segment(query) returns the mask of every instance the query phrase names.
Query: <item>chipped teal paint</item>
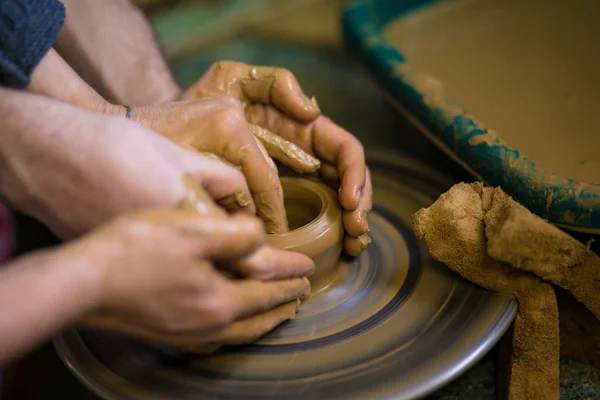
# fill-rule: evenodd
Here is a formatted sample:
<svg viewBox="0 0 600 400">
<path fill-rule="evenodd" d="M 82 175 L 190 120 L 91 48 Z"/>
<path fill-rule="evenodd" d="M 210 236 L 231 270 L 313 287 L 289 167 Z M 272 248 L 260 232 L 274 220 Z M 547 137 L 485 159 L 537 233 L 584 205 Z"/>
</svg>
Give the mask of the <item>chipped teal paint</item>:
<svg viewBox="0 0 600 400">
<path fill-rule="evenodd" d="M 415 79 L 418 73 L 407 66 L 405 57 L 386 41 L 382 31 L 386 24 L 404 14 L 417 8 L 427 6 L 438 0 L 352 0 L 348 4 L 343 17 L 344 43 L 347 51 L 364 65 L 382 88 L 419 120 L 436 139 L 489 185 L 500 186 L 509 194 L 536 214 L 567 229 L 600 235 L 600 184 L 580 183 L 557 175 L 549 171 L 537 168 L 535 163 L 520 154 L 518 150 L 509 147 L 490 134 L 486 127 L 479 126 L 468 114 L 466 110 L 451 99 L 442 97 L 436 102 L 440 107 L 429 107 L 425 97 L 418 89 Z M 488 141 L 476 140 L 479 135 L 486 135 Z"/>
</svg>

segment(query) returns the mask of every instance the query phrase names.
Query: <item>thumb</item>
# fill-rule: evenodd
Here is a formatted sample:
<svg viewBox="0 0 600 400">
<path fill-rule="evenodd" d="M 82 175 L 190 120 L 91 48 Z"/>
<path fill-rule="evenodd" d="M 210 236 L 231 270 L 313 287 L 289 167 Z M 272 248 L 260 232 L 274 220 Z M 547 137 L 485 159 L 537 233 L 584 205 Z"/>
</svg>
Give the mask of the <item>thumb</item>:
<svg viewBox="0 0 600 400">
<path fill-rule="evenodd" d="M 216 202 L 225 208 L 228 212 L 235 212 L 242 211 L 255 216 L 256 209 L 245 178 L 242 172 L 236 168 L 216 158 L 203 155 L 191 150 L 182 149 L 183 159 L 183 167 L 188 173 L 184 180 L 188 194 L 198 193 L 194 196 L 203 203 L 211 203 Z"/>
<path fill-rule="evenodd" d="M 198 256 L 205 258 L 225 260 L 235 260 L 244 258 L 254 253 L 265 242 L 266 237 L 262 223 L 257 218 L 241 215 L 232 216 L 212 215 L 200 215 L 196 210 L 170 209 L 152 209 L 141 211 L 133 216 L 134 219 L 147 223 L 170 228 L 190 239 L 190 243 L 196 250 Z"/>
</svg>

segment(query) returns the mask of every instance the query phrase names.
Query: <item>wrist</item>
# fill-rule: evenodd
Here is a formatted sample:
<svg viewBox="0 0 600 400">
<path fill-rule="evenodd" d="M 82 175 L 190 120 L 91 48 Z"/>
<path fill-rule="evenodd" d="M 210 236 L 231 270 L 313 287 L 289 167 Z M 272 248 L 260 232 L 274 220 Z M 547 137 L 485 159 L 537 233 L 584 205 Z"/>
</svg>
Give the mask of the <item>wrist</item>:
<svg viewBox="0 0 600 400">
<path fill-rule="evenodd" d="M 121 105 L 112 104 L 108 102 L 104 101 L 99 107 L 98 112 L 106 115 L 122 117 L 128 117 L 128 112 L 131 113 L 132 108 L 129 108 L 129 112 L 127 106 Z"/>
<path fill-rule="evenodd" d="M 49 254 L 58 268 L 68 269 L 68 273 L 73 283 L 72 287 L 72 291 L 79 302 L 80 306 L 78 318 L 100 308 L 105 301 L 105 279 L 108 262 L 107 262 L 103 246 L 97 241 L 90 240 L 88 237 L 84 237 L 61 247 Z"/>
</svg>

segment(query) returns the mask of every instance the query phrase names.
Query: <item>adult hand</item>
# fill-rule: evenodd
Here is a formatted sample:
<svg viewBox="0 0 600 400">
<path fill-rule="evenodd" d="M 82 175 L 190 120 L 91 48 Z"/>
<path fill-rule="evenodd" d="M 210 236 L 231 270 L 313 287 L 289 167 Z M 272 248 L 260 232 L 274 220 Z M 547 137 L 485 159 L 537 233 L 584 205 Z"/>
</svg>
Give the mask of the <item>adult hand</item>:
<svg viewBox="0 0 600 400">
<path fill-rule="evenodd" d="M 39 219 L 64 239 L 88 231 L 117 215 L 133 210 L 150 207 L 175 207 L 186 193 L 183 176 L 190 174 L 197 183 L 208 191 L 209 195 L 230 211 L 246 211 L 250 214 L 255 214 L 245 179 L 238 170 L 221 162 L 182 148 L 158 134 L 122 117 L 110 117 L 78 110 L 59 103 L 53 103 L 53 118 L 57 125 L 50 132 L 42 131 L 48 124 L 36 129 L 30 129 L 5 139 L 3 146 L 6 162 L 2 172 L 2 184 L 12 204 Z"/>
<path fill-rule="evenodd" d="M 135 107 L 131 114 L 132 118 L 171 139 L 182 147 L 214 154 L 232 165 L 240 168 L 246 178 L 257 213 L 265 223 L 265 228 L 268 233 L 278 233 L 287 231 L 288 227 L 277 169 L 267 150 L 277 159 L 300 172 L 313 172 L 320 167 L 320 162 L 294 145 L 278 138 L 272 141 L 273 136 L 261 128 L 247 124 L 241 103 L 232 97 L 221 95 L 197 101 L 171 103 L 146 107 Z"/>
<path fill-rule="evenodd" d="M 83 238 L 68 245 L 63 251 L 69 252 L 71 258 L 91 258 L 101 274 L 98 306 L 83 320 L 84 325 L 120 332 L 153 342 L 188 348 L 247 343 L 255 340 L 284 321 L 294 317 L 300 297 L 310 292 L 310 285 L 305 277 L 314 270 L 312 259 L 297 253 L 271 249 L 268 265 L 275 280 L 235 279 L 219 270 L 218 264 L 227 262 L 233 264 L 238 260 L 247 258 L 264 245 L 266 236 L 259 220 L 242 214 L 215 216 L 201 215 L 194 211 L 155 209 L 120 217 Z"/>
<path fill-rule="evenodd" d="M 357 255 L 369 245 L 370 239 L 367 234 L 369 230 L 367 217 L 372 207 L 372 189 L 369 171 L 365 163 L 363 147 L 355 137 L 322 115 L 316 101 L 307 97 L 303 92 L 293 74 L 285 69 L 270 67 L 259 67 L 231 61 L 223 61 L 215 64 L 194 84 L 181 97 L 185 100 L 205 98 L 219 94 L 227 94 L 239 100 L 244 106 L 247 120 L 252 124 L 260 126 L 283 140 L 287 140 L 321 161 L 320 171 L 323 178 L 339 190 L 339 198 L 344 210 L 343 222 L 347 235 L 344 244 L 346 252 L 352 255 Z"/>
</svg>

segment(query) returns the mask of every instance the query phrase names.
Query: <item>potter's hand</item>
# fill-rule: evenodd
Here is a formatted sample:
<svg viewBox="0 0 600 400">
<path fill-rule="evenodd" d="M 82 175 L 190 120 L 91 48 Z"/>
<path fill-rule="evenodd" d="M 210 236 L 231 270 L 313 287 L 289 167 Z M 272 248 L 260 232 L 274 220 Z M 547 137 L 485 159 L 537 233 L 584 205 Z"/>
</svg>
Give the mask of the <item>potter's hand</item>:
<svg viewBox="0 0 600 400">
<path fill-rule="evenodd" d="M 193 85 L 183 94 L 182 99 L 197 99 L 224 93 L 233 96 L 242 102 L 249 122 L 268 130 L 272 136 L 283 140 L 287 140 L 321 161 L 321 174 L 325 180 L 340 188 L 339 197 L 344 210 L 343 221 L 347 236 L 344 242 L 344 249 L 351 255 L 358 255 L 370 242 L 367 217 L 372 207 L 372 191 L 370 175 L 365 163 L 364 152 L 361 144 L 355 137 L 320 114 L 319 107 L 314 99 L 310 99 L 304 94 L 292 73 L 284 69 L 271 67 L 257 67 L 230 61 L 223 61 L 215 64 Z"/>
<path fill-rule="evenodd" d="M 253 341 L 285 320 L 293 318 L 301 296 L 310 291 L 310 285 L 304 276 L 310 273 L 315 266 L 310 259 L 300 254 L 274 250 L 270 261 L 276 280 L 266 281 L 246 279 L 232 279 L 215 267 L 215 263 L 235 260 L 247 257 L 264 244 L 266 236 L 259 220 L 242 214 L 220 216 L 202 216 L 192 211 L 159 209 L 146 211 L 121 217 L 71 245 L 69 254 L 80 254 L 82 258 L 93 257 L 100 269 L 101 283 L 99 305 L 83 320 L 86 325 L 133 335 L 154 342 L 184 347 L 230 344 Z"/>
<path fill-rule="evenodd" d="M 320 165 L 319 161 L 307 154 L 296 146 L 278 138 L 273 141 L 273 135 L 257 127 L 250 126 L 246 121 L 241 103 L 237 100 L 229 96 L 222 95 L 196 101 L 169 103 L 161 105 L 144 107 L 135 107 L 131 114 L 132 118 L 171 139 L 185 148 L 211 153 L 231 164 L 240 168 L 245 176 L 258 214 L 265 223 L 266 230 L 270 233 L 286 232 L 288 228 L 277 168 L 265 148 L 276 158 L 300 172 L 314 172 Z"/>
<path fill-rule="evenodd" d="M 284 69 L 272 67 L 252 66 L 243 63 L 231 61 L 221 61 L 212 65 L 204 75 L 181 95 L 181 100 L 192 100 L 205 98 L 221 94 L 226 94 L 238 99 L 245 107 L 256 104 L 272 105 L 298 120 L 306 122 L 314 121 L 321 113 L 315 98 L 311 99 L 306 96 L 292 73 Z"/>
<path fill-rule="evenodd" d="M 244 176 L 236 169 L 221 162 L 182 148 L 158 134 L 122 117 L 110 117 L 79 110 L 65 104 L 28 95 L 10 94 L 16 110 L 27 110 L 22 113 L 16 112 L 3 133 L 0 160 L 0 187 L 8 200 L 18 209 L 40 220 L 63 238 L 79 235 L 122 213 L 141 208 L 154 207 L 175 207 L 186 193 L 183 178 L 188 173 L 216 200 L 230 211 L 247 210 L 249 214 L 256 214 L 253 205 L 245 200 L 250 197 Z"/>
</svg>

